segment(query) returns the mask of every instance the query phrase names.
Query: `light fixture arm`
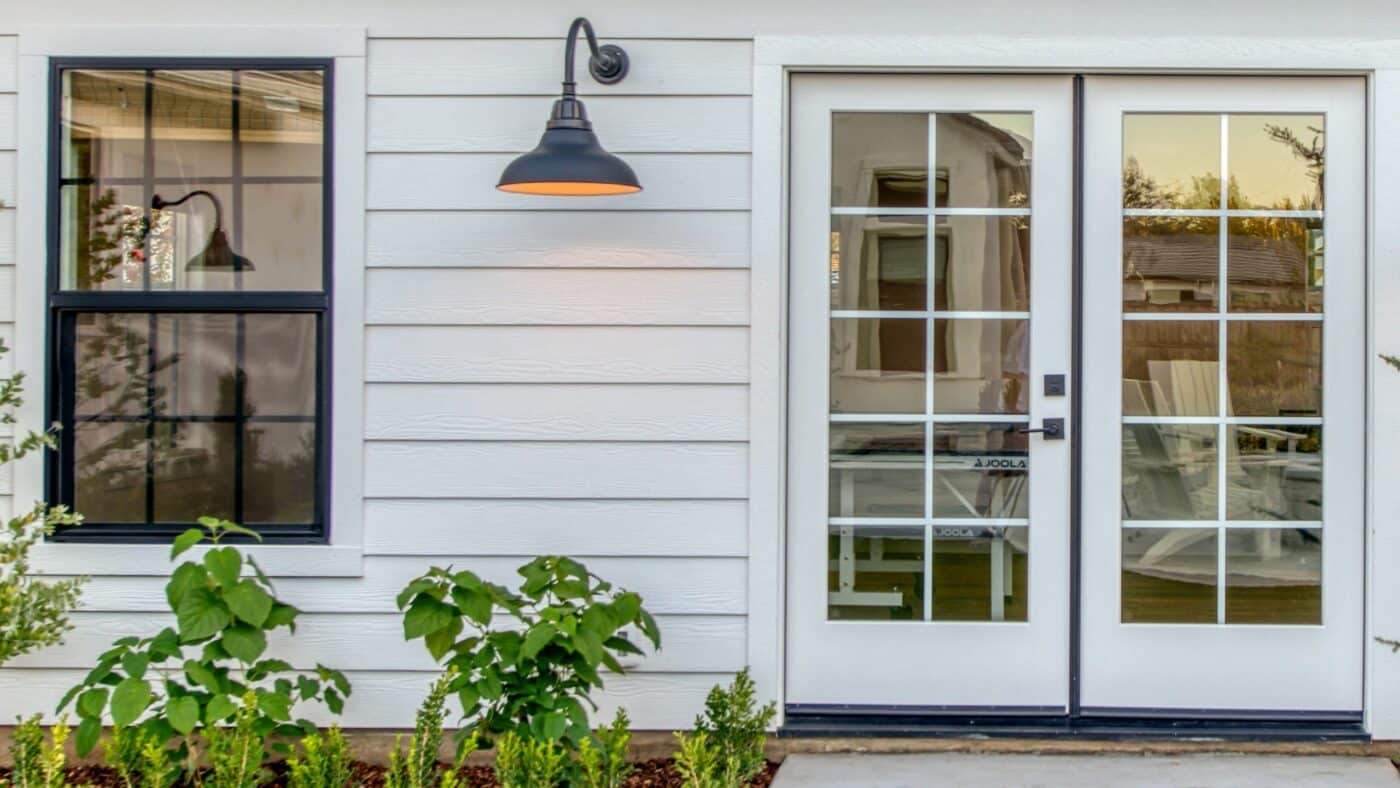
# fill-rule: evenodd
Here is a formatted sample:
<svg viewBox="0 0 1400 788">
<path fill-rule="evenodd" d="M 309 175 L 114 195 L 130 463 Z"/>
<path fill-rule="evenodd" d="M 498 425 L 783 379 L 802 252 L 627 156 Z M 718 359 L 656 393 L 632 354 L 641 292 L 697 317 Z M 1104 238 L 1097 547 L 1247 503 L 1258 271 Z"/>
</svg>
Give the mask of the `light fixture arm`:
<svg viewBox="0 0 1400 788">
<path fill-rule="evenodd" d="M 209 198 L 214 207 L 215 215 L 215 231 L 222 230 L 222 216 L 221 205 L 217 197 L 209 191 L 202 189 L 196 189 L 173 201 L 167 201 L 158 194 L 152 196 L 151 207 L 155 210 L 162 210 L 168 207 L 176 207 L 196 196 L 203 196 Z"/>
<path fill-rule="evenodd" d="M 619 46 L 612 44 L 599 45 L 593 27 L 586 17 L 578 17 L 572 22 L 567 35 L 565 51 L 565 65 L 563 87 L 563 98 L 570 99 L 576 97 L 576 86 L 574 66 L 576 41 L 581 30 L 586 37 L 590 51 L 589 72 L 594 79 L 601 84 L 610 85 L 621 81 L 627 75 L 629 68 L 629 60 L 625 51 Z"/>
</svg>

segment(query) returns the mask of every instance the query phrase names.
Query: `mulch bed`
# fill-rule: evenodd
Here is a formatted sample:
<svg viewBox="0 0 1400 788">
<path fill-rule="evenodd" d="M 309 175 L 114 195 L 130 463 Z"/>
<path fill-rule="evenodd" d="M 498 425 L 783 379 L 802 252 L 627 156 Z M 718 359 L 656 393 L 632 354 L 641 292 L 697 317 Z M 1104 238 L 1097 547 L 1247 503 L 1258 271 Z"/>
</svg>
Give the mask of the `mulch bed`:
<svg viewBox="0 0 1400 788">
<path fill-rule="evenodd" d="M 675 769 L 671 758 L 648 760 L 634 764 L 634 771 L 625 785 L 629 788 L 680 788 L 683 782 Z M 68 769 L 68 782 L 78 786 L 90 785 L 96 788 L 120 788 L 121 784 L 114 770 L 104 766 L 79 766 Z M 382 788 L 384 767 L 356 761 L 354 767 L 357 782 L 367 788 Z M 500 788 L 489 766 L 468 766 L 461 771 L 472 788 Z M 770 761 L 764 773 L 750 784 L 755 788 L 769 788 L 779 765 Z M 285 766 L 277 763 L 270 766 L 275 776 L 274 781 L 267 784 L 268 788 L 285 788 Z M 9 778 L 9 770 L 0 768 L 0 782 Z"/>
</svg>

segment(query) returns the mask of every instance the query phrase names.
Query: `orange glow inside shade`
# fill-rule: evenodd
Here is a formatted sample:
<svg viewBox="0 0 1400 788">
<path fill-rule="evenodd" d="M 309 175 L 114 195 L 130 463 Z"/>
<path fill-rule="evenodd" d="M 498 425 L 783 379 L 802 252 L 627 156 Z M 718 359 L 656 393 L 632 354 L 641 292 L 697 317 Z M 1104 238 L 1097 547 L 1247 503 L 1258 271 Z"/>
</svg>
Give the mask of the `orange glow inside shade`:
<svg viewBox="0 0 1400 788">
<path fill-rule="evenodd" d="M 625 184 L 586 182 L 526 182 L 500 185 L 498 189 L 508 192 L 525 194 L 567 196 L 596 196 L 626 194 L 641 191 L 640 187 Z"/>
</svg>

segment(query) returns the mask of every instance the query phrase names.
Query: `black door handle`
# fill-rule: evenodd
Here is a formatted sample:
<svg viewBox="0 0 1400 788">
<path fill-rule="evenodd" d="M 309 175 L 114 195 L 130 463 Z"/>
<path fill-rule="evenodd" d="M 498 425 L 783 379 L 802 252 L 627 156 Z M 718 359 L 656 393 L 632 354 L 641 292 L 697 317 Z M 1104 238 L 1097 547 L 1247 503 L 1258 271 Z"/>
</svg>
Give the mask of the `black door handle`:
<svg viewBox="0 0 1400 788">
<path fill-rule="evenodd" d="M 1023 434 L 1042 433 L 1046 440 L 1063 440 L 1065 436 L 1064 432 L 1064 418 L 1048 418 L 1042 419 L 1042 427 L 1038 428 L 1022 428 L 1018 429 L 1018 433 Z"/>
</svg>

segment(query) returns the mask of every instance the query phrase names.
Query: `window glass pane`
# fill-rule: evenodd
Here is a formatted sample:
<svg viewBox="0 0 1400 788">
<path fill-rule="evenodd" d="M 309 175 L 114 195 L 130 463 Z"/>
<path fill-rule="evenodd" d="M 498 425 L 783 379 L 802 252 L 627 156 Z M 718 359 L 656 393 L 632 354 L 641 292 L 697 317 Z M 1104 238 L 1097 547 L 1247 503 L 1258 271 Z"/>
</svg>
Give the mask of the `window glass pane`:
<svg viewBox="0 0 1400 788">
<path fill-rule="evenodd" d="M 1029 359 L 1031 338 L 1028 320 L 959 319 L 935 321 L 936 344 L 934 354 L 935 383 L 934 388 L 935 412 L 942 413 L 1026 414 L 1029 407 Z"/>
<path fill-rule="evenodd" d="M 233 417 L 237 412 L 237 381 L 236 316 L 228 314 L 163 314 L 156 316 L 156 352 L 157 360 L 155 412 L 161 416 L 190 417 Z"/>
<path fill-rule="evenodd" d="M 253 184 L 245 187 L 243 200 L 244 218 L 243 246 L 241 251 L 257 268 L 240 276 L 245 290 L 316 290 L 322 288 L 323 260 L 322 187 L 318 184 Z M 230 274 L 220 273 L 226 280 L 231 279 Z"/>
<path fill-rule="evenodd" d="M 1028 527 L 980 528 L 934 526 L 933 531 L 932 619 L 936 621 L 1026 621 L 1028 608 Z"/>
<path fill-rule="evenodd" d="M 939 113 L 936 117 L 936 166 L 941 180 L 946 178 L 947 199 L 938 204 L 956 208 L 1027 208 L 1030 204 L 1033 117 L 1031 113 Z"/>
<path fill-rule="evenodd" d="M 145 420 L 130 422 L 80 423 L 73 430 L 74 456 L 74 509 L 93 522 L 140 523 L 148 521 L 146 512 L 148 424 Z"/>
<path fill-rule="evenodd" d="M 1028 478 L 1029 463 L 1028 436 L 1018 432 L 1025 424 L 940 423 L 935 426 L 934 445 L 934 516 L 944 518 L 1024 518 L 1028 516 Z"/>
<path fill-rule="evenodd" d="M 61 172 L 63 178 L 101 178 L 120 177 L 141 178 L 144 174 L 146 77 L 143 71 L 110 71 L 68 70 L 63 72 L 62 86 L 65 111 L 61 123 Z"/>
<path fill-rule="evenodd" d="M 922 413 L 925 409 L 926 319 L 847 319 L 831 320 L 831 357 L 830 408 L 833 413 Z"/>
<path fill-rule="evenodd" d="M 923 424 L 833 424 L 830 429 L 829 510 L 832 517 L 923 517 L 924 508 L 925 428 Z"/>
<path fill-rule="evenodd" d="M 75 413 L 79 416 L 105 415 L 140 416 L 148 412 L 149 352 L 149 316 L 145 314 L 116 314 L 90 313 L 76 316 L 74 353 L 75 381 Z"/>
<path fill-rule="evenodd" d="M 278 423 L 256 422 L 247 425 L 245 438 L 243 491 L 244 521 L 251 524 L 271 522 L 284 523 L 307 523 L 313 521 L 316 462 L 315 429 L 313 423 Z"/>
<path fill-rule="evenodd" d="M 1122 453 L 1122 516 L 1124 520 L 1216 520 L 1218 516 L 1217 490 L 1218 486 L 1217 429 L 1216 425 L 1150 424 L 1123 424 Z"/>
<path fill-rule="evenodd" d="M 941 310 L 976 311 L 1027 311 L 1030 303 L 1030 219 L 1023 216 L 939 216 L 937 226 L 935 308 Z"/>
<path fill-rule="evenodd" d="M 877 528 L 840 526 L 828 528 L 828 618 L 834 620 L 922 620 L 925 570 L 924 528 Z"/>
<path fill-rule="evenodd" d="M 1226 553 L 1225 622 L 1229 624 L 1322 624 L 1322 529 L 1237 528 L 1227 530 Z"/>
<path fill-rule="evenodd" d="M 69 184 L 60 187 L 60 257 L 63 286 L 67 289 L 88 290 L 139 290 L 143 288 L 146 252 L 143 243 L 146 232 L 146 217 L 140 186 L 111 185 L 99 182 Z"/>
<path fill-rule="evenodd" d="M 1219 219 L 1200 217 L 1126 217 L 1123 221 L 1123 307 L 1126 312 L 1212 312 L 1218 310 L 1219 248 Z"/>
<path fill-rule="evenodd" d="M 158 177 L 177 177 L 187 181 L 213 177 L 229 177 L 234 174 L 233 135 L 233 71 L 191 70 L 187 71 L 156 71 L 152 78 L 153 103 L 151 120 L 154 156 L 154 174 Z"/>
<path fill-rule="evenodd" d="M 1322 415 L 1322 323 L 1314 321 L 1230 321 L 1228 329 L 1227 367 L 1229 386 L 1229 414 L 1239 416 L 1298 416 L 1313 417 Z"/>
<path fill-rule="evenodd" d="M 1220 115 L 1194 115 L 1127 113 L 1123 120 L 1123 184 L 1124 206 L 1130 208 L 1210 209 L 1220 207 Z"/>
<path fill-rule="evenodd" d="M 1218 580 L 1217 529 L 1141 528 L 1126 527 L 1122 531 L 1122 622 L 1127 623 L 1215 623 L 1217 619 L 1217 586 Z"/>
<path fill-rule="evenodd" d="M 249 314 L 242 317 L 245 340 L 243 363 L 245 390 L 244 413 L 250 417 L 267 416 L 314 416 L 316 407 L 317 359 L 317 316 L 308 314 Z"/>
<path fill-rule="evenodd" d="M 240 75 L 240 137 L 244 171 L 254 176 L 321 176 L 323 167 L 324 102 L 323 75 L 318 71 L 242 71 Z"/>
<path fill-rule="evenodd" d="M 1123 326 L 1123 416 L 1219 416 L 1218 322 L 1212 320 L 1186 321 L 1152 320 L 1148 321 L 1124 321 Z"/>
<path fill-rule="evenodd" d="M 1242 209 L 1319 210 L 1323 208 L 1323 178 L 1325 158 L 1324 118 L 1320 115 L 1230 115 L 1229 120 L 1229 158 L 1232 186 L 1229 207 Z"/>
<path fill-rule="evenodd" d="M 1322 426 L 1275 425 L 1228 426 L 1227 515 L 1230 520 L 1291 520 L 1320 521 L 1322 517 Z"/>
<path fill-rule="evenodd" d="M 928 115 L 924 113 L 833 113 L 832 135 L 831 205 L 851 207 L 928 207 Z"/>
<path fill-rule="evenodd" d="M 155 425 L 153 443 L 154 479 L 154 522 L 190 523 L 202 515 L 236 520 L 234 507 L 236 439 L 235 425 L 228 423 L 181 423 L 159 422 Z"/>
<path fill-rule="evenodd" d="M 1323 222 L 1317 219 L 1247 218 L 1229 220 L 1228 251 L 1229 305 L 1232 312 L 1321 312 L 1323 307 Z"/>
<path fill-rule="evenodd" d="M 926 308 L 928 287 L 927 217 L 887 215 L 834 215 L 832 219 L 831 281 L 832 293 L 831 308 L 838 310 L 922 310 Z"/>
</svg>

